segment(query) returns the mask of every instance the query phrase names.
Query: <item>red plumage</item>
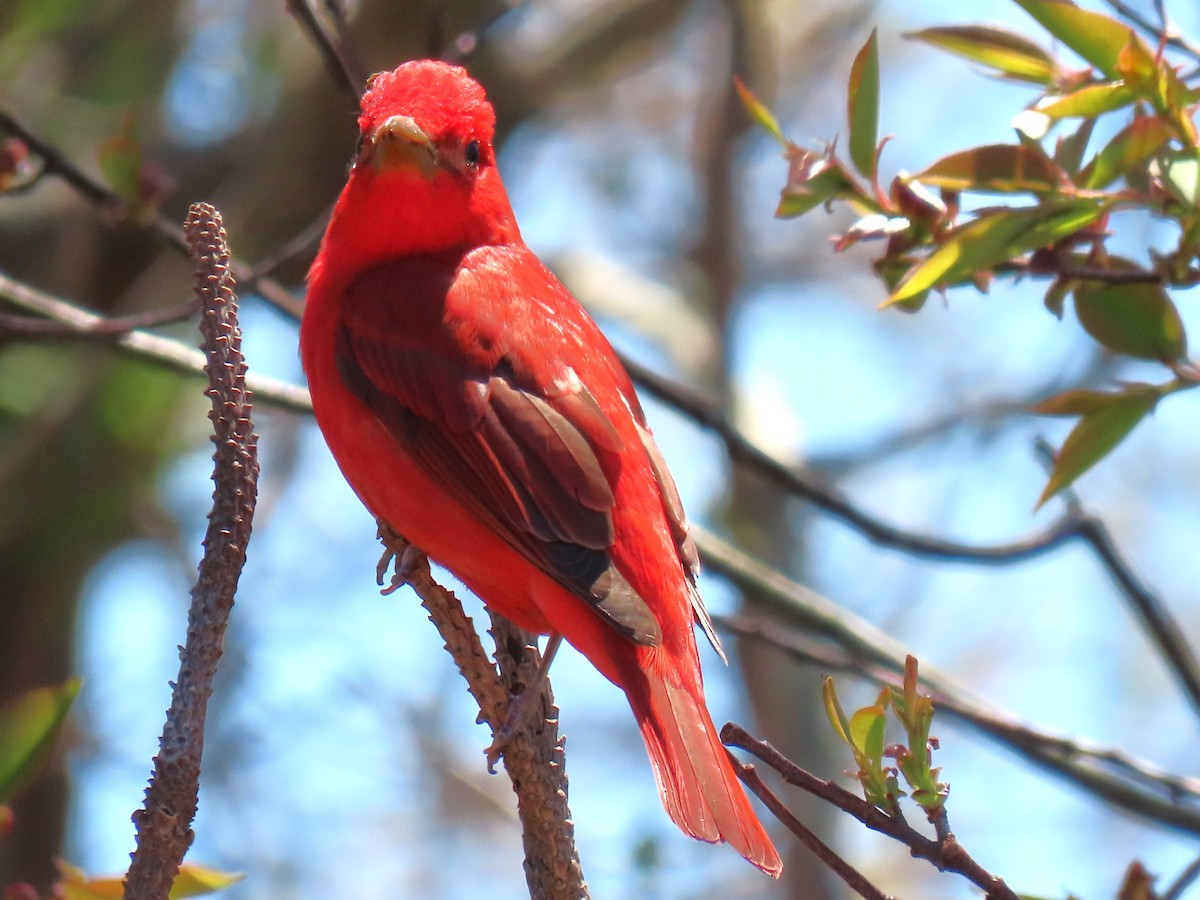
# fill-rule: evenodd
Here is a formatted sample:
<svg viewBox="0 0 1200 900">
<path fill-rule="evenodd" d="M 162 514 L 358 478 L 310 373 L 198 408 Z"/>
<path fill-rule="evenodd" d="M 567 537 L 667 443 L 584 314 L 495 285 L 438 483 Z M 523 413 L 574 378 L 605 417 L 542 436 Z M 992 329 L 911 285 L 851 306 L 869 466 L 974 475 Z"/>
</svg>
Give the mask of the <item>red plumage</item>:
<svg viewBox="0 0 1200 900">
<path fill-rule="evenodd" d="M 776 877 L 782 869 L 778 855 L 744 795 L 705 707 L 693 624 L 712 630 L 695 585 L 697 560 L 673 482 L 650 434 L 628 376 L 592 318 L 523 243 L 495 165 L 492 143 L 494 116 L 481 88 L 460 67 L 420 60 L 376 77 L 362 100 L 360 151 L 309 277 L 300 346 L 318 424 L 349 483 L 371 511 L 456 575 L 490 607 L 529 631 L 561 634 L 626 694 L 637 718 L 667 812 L 684 832 L 706 841 L 726 841 L 751 862 Z"/>
</svg>

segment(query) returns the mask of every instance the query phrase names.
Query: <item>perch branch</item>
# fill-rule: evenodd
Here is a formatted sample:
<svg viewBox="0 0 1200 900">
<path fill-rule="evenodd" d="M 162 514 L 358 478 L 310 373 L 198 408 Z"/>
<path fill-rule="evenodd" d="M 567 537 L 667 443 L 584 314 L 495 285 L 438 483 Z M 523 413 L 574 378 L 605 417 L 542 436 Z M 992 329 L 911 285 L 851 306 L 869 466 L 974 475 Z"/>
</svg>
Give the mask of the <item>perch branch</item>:
<svg viewBox="0 0 1200 900">
<path fill-rule="evenodd" d="M 544 680 L 532 714 L 518 727 L 502 750 L 504 763 L 518 800 L 518 814 L 522 823 L 527 884 L 535 900 L 579 900 L 589 895 L 574 841 L 574 832 L 569 810 L 563 739 L 558 737 L 557 714 L 548 678 Z M 531 682 L 541 660 L 532 636 L 492 614 L 492 634 L 495 641 L 499 672 L 486 655 L 471 619 L 466 615 L 457 597 L 433 580 L 427 559 L 380 520 L 378 532 L 386 550 L 379 568 L 380 581 L 393 558 L 397 564 L 387 594 L 406 583 L 412 587 L 441 636 L 479 706 L 481 718 L 496 734 L 506 722 L 510 700 Z"/>
</svg>

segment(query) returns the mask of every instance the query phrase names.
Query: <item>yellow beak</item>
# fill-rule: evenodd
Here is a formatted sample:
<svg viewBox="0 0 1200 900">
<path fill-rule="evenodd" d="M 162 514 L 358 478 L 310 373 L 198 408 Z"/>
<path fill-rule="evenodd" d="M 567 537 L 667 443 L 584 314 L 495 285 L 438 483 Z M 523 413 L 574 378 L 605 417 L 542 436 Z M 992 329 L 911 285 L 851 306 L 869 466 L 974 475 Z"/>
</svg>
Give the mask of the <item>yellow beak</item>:
<svg viewBox="0 0 1200 900">
<path fill-rule="evenodd" d="M 388 118 L 375 129 L 371 136 L 371 160 L 377 171 L 410 171 L 428 178 L 433 176 L 438 167 L 438 155 L 430 139 L 411 117 L 396 115 Z"/>
</svg>

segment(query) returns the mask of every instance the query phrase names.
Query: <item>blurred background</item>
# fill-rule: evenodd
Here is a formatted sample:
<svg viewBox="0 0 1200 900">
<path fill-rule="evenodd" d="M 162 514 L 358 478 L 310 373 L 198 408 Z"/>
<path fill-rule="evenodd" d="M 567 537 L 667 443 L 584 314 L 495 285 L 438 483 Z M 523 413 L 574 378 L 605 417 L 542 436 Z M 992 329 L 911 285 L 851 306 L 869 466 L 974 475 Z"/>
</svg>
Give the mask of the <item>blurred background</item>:
<svg viewBox="0 0 1200 900">
<path fill-rule="evenodd" d="M 971 145 L 1011 140 L 1010 120 L 1033 95 L 900 37 L 932 24 L 998 23 L 1050 43 L 1011 1 L 539 0 L 523 4 L 350 2 L 350 42 L 370 72 L 454 43 L 498 107 L 502 171 L 527 242 L 556 269 L 630 358 L 722 401 L 741 432 L 782 462 L 812 467 L 877 516 L 904 528 L 982 544 L 1005 543 L 1047 524 L 1062 507 L 1030 513 L 1047 475 L 1034 442 L 1060 442 L 1070 423 L 1029 417 L 1021 408 L 1069 385 L 1151 377 L 1138 363 L 1107 360 L 1074 322 L 1048 315 L 1037 291 L 997 284 L 989 296 L 961 291 L 913 316 L 875 309 L 885 293 L 869 273 L 870 247 L 835 256 L 827 239 L 845 217 L 772 218 L 787 167 L 775 143 L 750 123 L 731 90 L 735 72 L 772 105 L 791 139 L 816 147 L 845 128 L 846 73 L 872 26 L 880 35 L 885 179 Z M 484 773 L 486 733 L 440 640 L 410 592 L 378 596 L 374 523 L 345 486 L 310 418 L 260 404 L 261 500 L 211 712 L 192 861 L 247 874 L 230 898 L 523 897 L 520 834 L 507 779 Z M 123 871 L 168 697 L 211 494 L 207 407 L 201 384 L 91 342 L 32 341 L 0 333 L 0 699 L 77 673 L 84 678 L 61 764 L 16 804 L 17 829 L 0 844 L 0 880 L 49 881 L 56 854 L 94 873 Z M 0 3 L 0 105 L 98 179 L 105 159 L 139 156 L 141 195 L 176 221 L 196 199 L 218 205 L 239 259 L 261 261 L 319 222 L 341 187 L 356 138 L 354 110 L 280 0 L 5 0 Z M 660 402 L 646 408 L 692 518 L 884 629 L 916 653 L 1033 726 L 1125 749 L 1175 773 L 1196 775 L 1200 726 L 1103 570 L 1081 545 L 1003 568 L 920 561 L 871 543 L 729 463 L 721 443 Z M 569 649 L 553 666 L 581 861 L 595 897 L 846 897 L 847 891 L 790 844 L 784 882 L 772 885 L 732 853 L 683 838 L 663 812 L 623 696 Z M 1167 883 L 1197 855 L 1196 840 L 1121 814 L 941 718 L 934 721 L 954 832 L 980 861 L 1024 895 L 1111 897 L 1135 858 Z M 0 272 L 89 309 L 119 315 L 183 304 L 191 291 L 190 265 L 137 222 L 120 221 L 51 177 L 0 199 Z M 1191 636 L 1200 634 L 1196 397 L 1173 398 L 1077 489 Z M 820 673 L 749 639 L 732 643 L 731 667 L 704 655 L 713 719 L 744 723 L 825 779 L 853 765 L 834 740 L 819 703 Z M 910 858 L 904 849 L 786 791 L 799 815 L 889 894 L 906 897 L 973 897 L 966 883 Z M 300 384 L 296 321 L 250 292 L 241 298 L 246 357 L 252 370 Z M 1153 220 L 1118 221 L 1123 251 L 1141 259 L 1165 236 Z M 729 615 L 754 602 L 709 575 L 701 584 L 711 611 Z M 300 300 L 312 241 L 274 273 Z M 846 705 L 869 702 L 877 687 L 840 676 Z M 1168 3 L 1183 30 L 1200 35 L 1196 6 Z M 1178 294 L 1185 324 L 1197 326 L 1196 289 Z M 193 323 L 162 329 L 191 344 Z"/>
</svg>

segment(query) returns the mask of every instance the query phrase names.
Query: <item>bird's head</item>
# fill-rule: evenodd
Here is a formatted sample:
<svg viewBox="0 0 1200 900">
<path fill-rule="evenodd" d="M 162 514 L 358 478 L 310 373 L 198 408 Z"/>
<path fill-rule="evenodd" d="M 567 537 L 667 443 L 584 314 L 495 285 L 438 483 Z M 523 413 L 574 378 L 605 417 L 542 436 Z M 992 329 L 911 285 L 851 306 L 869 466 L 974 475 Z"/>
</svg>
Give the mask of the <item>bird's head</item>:
<svg viewBox="0 0 1200 900">
<path fill-rule="evenodd" d="M 372 77 L 361 103 L 359 146 L 348 183 L 335 212 L 334 230 L 359 246 L 357 252 L 364 260 L 516 241 L 520 236 L 497 169 L 493 145 L 495 115 L 482 87 L 460 67 L 436 60 L 416 60 Z"/>
<path fill-rule="evenodd" d="M 417 60 L 373 77 L 362 100 L 359 149 L 354 168 L 369 166 L 377 173 L 434 179 L 449 177 L 468 184 L 476 179 L 481 171 L 494 166 L 493 140 L 495 116 L 482 88 L 463 68 L 434 60 Z"/>
</svg>

